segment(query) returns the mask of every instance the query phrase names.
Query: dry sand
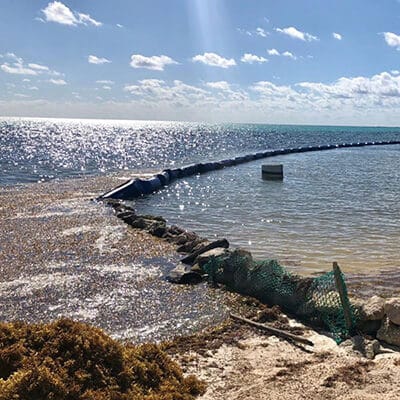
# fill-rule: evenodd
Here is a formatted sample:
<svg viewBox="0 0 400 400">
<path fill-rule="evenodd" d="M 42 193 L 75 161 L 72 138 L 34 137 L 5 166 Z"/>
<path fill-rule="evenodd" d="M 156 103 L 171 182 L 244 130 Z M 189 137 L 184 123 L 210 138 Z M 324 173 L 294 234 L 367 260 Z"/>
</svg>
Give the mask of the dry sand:
<svg viewBox="0 0 400 400">
<path fill-rule="evenodd" d="M 178 358 L 181 362 L 186 372 L 195 374 L 208 384 L 208 388 L 201 400 L 223 400 L 227 399 L 244 400 L 297 400 L 304 399 L 324 400 L 328 399 L 347 400 L 375 399 L 396 400 L 400 398 L 400 353 L 379 355 L 372 361 L 352 355 L 340 347 L 331 339 L 310 330 L 306 335 L 315 345 L 310 354 L 290 343 L 272 336 L 267 337 L 249 329 L 247 333 L 238 346 L 230 344 L 221 346 L 218 350 L 210 351 L 205 356 L 194 353 L 188 353 Z"/>
</svg>

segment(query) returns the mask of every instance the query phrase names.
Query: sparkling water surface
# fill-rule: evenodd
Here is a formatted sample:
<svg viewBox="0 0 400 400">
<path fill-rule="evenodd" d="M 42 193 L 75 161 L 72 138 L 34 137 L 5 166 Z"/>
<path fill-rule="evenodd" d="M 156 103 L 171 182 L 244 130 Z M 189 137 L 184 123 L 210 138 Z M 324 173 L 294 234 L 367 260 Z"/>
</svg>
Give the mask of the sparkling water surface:
<svg viewBox="0 0 400 400">
<path fill-rule="evenodd" d="M 135 172 L 146 170 L 157 170 L 167 167 L 195 162 L 215 160 L 272 148 L 290 147 L 364 141 L 395 140 L 400 138 L 400 128 L 374 128 L 278 125 L 234 124 L 208 124 L 173 122 L 46 119 L 28 119 L 2 118 L 0 122 L 0 185 L 33 182 L 61 177 L 72 177 L 90 174 L 94 175 L 123 170 Z"/>
<path fill-rule="evenodd" d="M 330 151 L 294 154 L 256 161 L 179 181 L 157 193 L 137 200 L 134 204 L 141 212 L 166 216 L 169 222 L 184 226 L 208 237 L 216 235 L 228 238 L 232 244 L 251 250 L 254 257 L 259 259 L 272 258 L 279 259 L 285 265 L 304 272 L 314 272 L 328 269 L 334 260 L 338 261 L 346 271 L 364 271 L 378 268 L 399 267 L 400 237 L 400 145 L 342 149 Z M 267 162 L 284 164 L 284 181 L 264 181 L 261 177 L 261 165 Z"/>
</svg>

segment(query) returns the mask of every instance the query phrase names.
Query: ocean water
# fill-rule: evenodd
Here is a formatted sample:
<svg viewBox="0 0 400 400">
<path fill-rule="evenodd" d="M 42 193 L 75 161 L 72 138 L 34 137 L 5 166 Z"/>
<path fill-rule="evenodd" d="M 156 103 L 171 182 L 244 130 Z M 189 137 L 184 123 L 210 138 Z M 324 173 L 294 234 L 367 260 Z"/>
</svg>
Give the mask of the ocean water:
<svg viewBox="0 0 400 400">
<path fill-rule="evenodd" d="M 267 149 L 312 145 L 318 145 L 361 141 L 400 140 L 400 128 L 368 128 L 348 127 L 269 125 L 243 124 L 206 124 L 175 122 L 41 119 L 25 119 L 3 118 L 0 121 L 0 185 L 45 181 L 50 179 L 102 174 L 118 171 L 140 172 L 207 160 L 216 160 Z"/>
<path fill-rule="evenodd" d="M 256 259 L 273 258 L 295 271 L 314 273 L 329 269 L 336 260 L 346 272 L 372 272 L 379 268 L 400 268 L 400 145 L 393 145 L 293 154 L 255 161 L 178 181 L 155 194 L 135 201 L 135 207 L 146 213 L 163 215 L 172 223 L 191 229 L 207 237 L 226 237 L 234 245 L 250 250 Z M 280 163 L 284 165 L 284 181 L 264 181 L 261 177 L 261 165 L 267 162 Z"/>
<path fill-rule="evenodd" d="M 131 230 L 103 206 L 90 200 L 136 174 L 153 173 L 167 167 L 220 159 L 276 148 L 364 141 L 400 140 L 400 128 L 372 128 L 230 124 L 215 125 L 171 122 L 105 121 L 2 118 L 0 125 L 0 320 L 26 319 L 30 321 L 49 320 L 65 315 L 100 326 L 117 338 L 137 341 L 158 340 L 198 330 L 220 321 L 227 315 L 231 302 L 225 292 L 212 290 L 205 285 L 192 288 L 172 286 L 165 281 L 165 275 L 178 261 L 177 253 L 156 243 L 150 244 Z M 233 245 L 247 248 L 256 259 L 275 258 L 296 272 L 314 274 L 331 269 L 332 260 L 338 261 L 357 295 L 390 294 L 399 292 L 400 214 L 400 145 L 343 149 L 321 152 L 294 154 L 256 161 L 178 181 L 159 192 L 133 202 L 138 212 L 162 215 L 169 221 L 208 237 L 226 237 Z M 261 179 L 261 163 L 278 162 L 284 164 L 284 182 L 266 182 Z"/>
<path fill-rule="evenodd" d="M 302 272 L 323 270 L 334 260 L 339 261 L 349 272 L 399 267 L 398 254 L 400 247 L 400 146 L 395 145 L 295 154 L 277 157 L 268 161 L 261 160 L 180 181 L 151 196 L 135 201 L 140 212 L 164 215 L 170 223 L 176 223 L 209 237 L 227 237 L 233 244 L 251 250 L 256 258 L 277 258 L 284 264 Z M 400 140 L 400 128 L 305 126 L 236 124 L 203 124 L 175 122 L 36 119 L 10 119 L 0 119 L 0 185 L 7 185 L 89 175 L 104 175 L 121 172 L 126 176 L 194 162 L 216 160 L 267 149 L 364 141 Z M 272 161 L 284 164 L 285 178 L 283 182 L 264 182 L 260 176 L 261 164 Z"/>
</svg>

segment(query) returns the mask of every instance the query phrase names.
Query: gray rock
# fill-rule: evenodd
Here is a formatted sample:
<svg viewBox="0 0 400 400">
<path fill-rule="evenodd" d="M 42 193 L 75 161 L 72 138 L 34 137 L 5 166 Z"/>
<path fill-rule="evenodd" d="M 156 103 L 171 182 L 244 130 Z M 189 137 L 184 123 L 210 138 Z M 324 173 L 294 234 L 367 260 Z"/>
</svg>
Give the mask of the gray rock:
<svg viewBox="0 0 400 400">
<path fill-rule="evenodd" d="M 201 244 L 202 245 L 204 245 L 205 241 L 206 240 L 199 237 L 195 239 L 187 242 L 177 248 L 176 251 L 180 253 L 189 253 L 194 251 L 195 247 Z"/>
<path fill-rule="evenodd" d="M 166 223 L 162 221 L 156 221 L 152 222 L 148 229 L 148 232 L 152 235 L 161 238 L 165 235 L 167 230 Z"/>
<path fill-rule="evenodd" d="M 183 264 L 178 264 L 174 269 L 170 271 L 166 278 L 169 282 L 179 284 L 196 284 L 201 283 L 203 279 L 200 273 L 192 271 L 188 267 Z"/>
<path fill-rule="evenodd" d="M 193 264 L 199 255 L 204 253 L 215 248 L 220 248 L 218 247 L 225 248 L 229 248 L 229 242 L 225 239 L 221 239 L 210 243 L 195 251 L 180 261 L 186 264 Z"/>
<path fill-rule="evenodd" d="M 172 236 L 176 236 L 181 234 L 185 232 L 186 232 L 185 229 L 179 227 L 175 225 L 173 225 L 168 228 L 168 231 Z"/>
<path fill-rule="evenodd" d="M 194 264 L 194 265 L 190 267 L 190 271 L 193 272 L 197 273 L 201 275 L 204 275 L 204 272 L 202 266 L 201 268 L 199 264 Z"/>
<path fill-rule="evenodd" d="M 391 298 L 386 301 L 384 308 L 385 313 L 389 319 L 393 324 L 400 325 L 400 298 Z"/>
<path fill-rule="evenodd" d="M 400 326 L 397 325 L 392 323 L 387 316 L 386 316 L 382 322 L 381 328 L 378 330 L 377 334 L 377 338 L 389 344 L 397 346 L 400 346 Z"/>
<path fill-rule="evenodd" d="M 358 335 L 351 338 L 341 343 L 340 347 L 344 348 L 348 353 L 352 355 L 365 357 L 372 360 L 379 353 L 381 349 L 380 344 L 378 340 L 370 340 Z"/>
<path fill-rule="evenodd" d="M 371 321 L 382 320 L 384 316 L 384 310 L 385 300 L 378 296 L 374 296 L 359 305 L 359 318 L 364 321 Z"/>
<path fill-rule="evenodd" d="M 195 259 L 195 263 L 199 265 L 201 268 L 206 264 L 209 262 L 212 257 L 220 257 L 226 255 L 229 251 L 225 248 L 220 248 L 218 247 L 205 252 L 201 254 Z"/>
<path fill-rule="evenodd" d="M 140 217 L 138 217 L 129 223 L 133 228 L 140 229 L 145 229 L 149 228 L 153 221 L 150 221 L 144 218 Z"/>
<path fill-rule="evenodd" d="M 198 239 L 198 235 L 196 233 L 188 231 L 184 231 L 176 236 L 172 236 L 168 235 L 168 242 L 173 243 L 179 246 L 185 245 L 186 243 L 194 241 L 194 240 Z M 168 232 L 170 233 L 170 228 L 168 228 Z"/>
</svg>

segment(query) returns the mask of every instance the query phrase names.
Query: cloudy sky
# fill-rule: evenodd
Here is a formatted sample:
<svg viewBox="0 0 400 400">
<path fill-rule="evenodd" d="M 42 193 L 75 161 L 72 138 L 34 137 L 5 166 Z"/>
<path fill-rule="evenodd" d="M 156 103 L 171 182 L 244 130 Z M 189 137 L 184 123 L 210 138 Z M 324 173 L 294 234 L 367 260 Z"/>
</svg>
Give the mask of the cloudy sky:
<svg viewBox="0 0 400 400">
<path fill-rule="evenodd" d="M 0 116 L 13 116 L 178 120 L 222 122 L 244 122 L 373 125 L 400 125 L 400 0 L 149 0 L 64 0 L 60 1 L 24 0 L 0 0 Z"/>
</svg>

